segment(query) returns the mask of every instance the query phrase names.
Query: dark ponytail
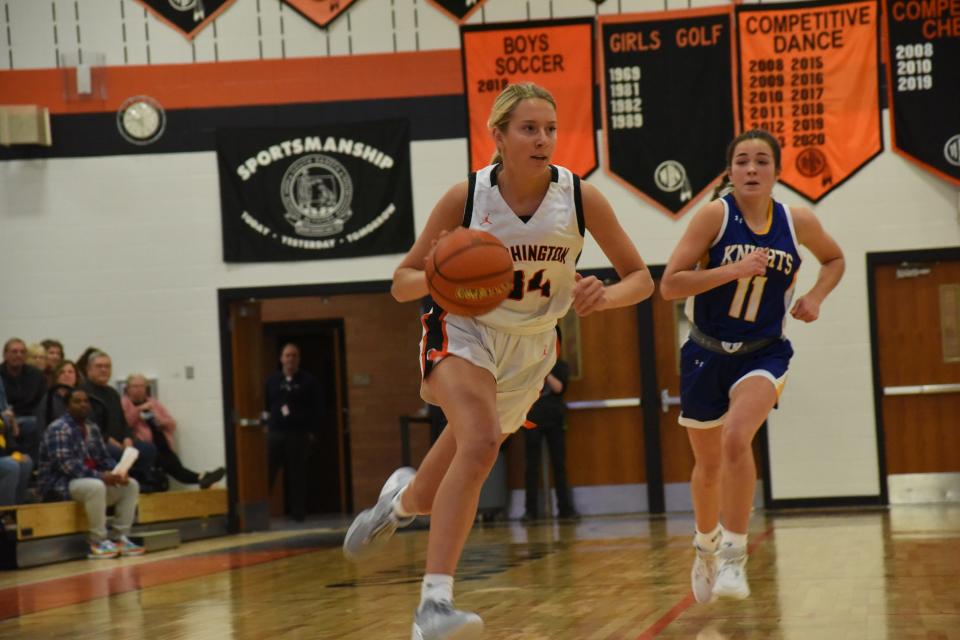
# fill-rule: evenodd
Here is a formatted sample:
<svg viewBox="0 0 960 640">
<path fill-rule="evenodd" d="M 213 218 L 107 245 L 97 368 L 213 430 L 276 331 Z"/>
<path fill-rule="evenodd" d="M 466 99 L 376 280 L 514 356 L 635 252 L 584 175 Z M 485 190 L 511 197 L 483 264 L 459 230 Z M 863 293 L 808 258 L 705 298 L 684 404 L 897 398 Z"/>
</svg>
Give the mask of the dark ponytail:
<svg viewBox="0 0 960 640">
<path fill-rule="evenodd" d="M 728 192 L 731 185 L 730 179 L 728 171 L 725 171 L 722 176 L 720 181 L 715 188 L 712 195 L 711 200 L 714 200 L 720 198 Z"/>
</svg>

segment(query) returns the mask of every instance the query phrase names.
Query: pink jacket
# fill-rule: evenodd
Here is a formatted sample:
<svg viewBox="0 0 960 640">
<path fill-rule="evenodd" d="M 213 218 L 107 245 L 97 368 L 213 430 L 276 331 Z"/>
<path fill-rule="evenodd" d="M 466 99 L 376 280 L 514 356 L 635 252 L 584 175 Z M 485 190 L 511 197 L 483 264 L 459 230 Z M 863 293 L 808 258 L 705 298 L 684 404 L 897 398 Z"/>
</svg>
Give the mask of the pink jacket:
<svg viewBox="0 0 960 640">
<path fill-rule="evenodd" d="M 140 417 L 140 411 L 127 396 L 123 394 L 121 401 L 126 421 L 133 431 L 136 438 L 140 440 L 152 443 L 154 439 L 150 426 Z M 174 447 L 173 435 L 176 429 L 176 422 L 164 406 L 157 400 L 151 398 L 152 410 L 156 421 L 166 437 L 169 446 L 173 451 Z"/>
</svg>

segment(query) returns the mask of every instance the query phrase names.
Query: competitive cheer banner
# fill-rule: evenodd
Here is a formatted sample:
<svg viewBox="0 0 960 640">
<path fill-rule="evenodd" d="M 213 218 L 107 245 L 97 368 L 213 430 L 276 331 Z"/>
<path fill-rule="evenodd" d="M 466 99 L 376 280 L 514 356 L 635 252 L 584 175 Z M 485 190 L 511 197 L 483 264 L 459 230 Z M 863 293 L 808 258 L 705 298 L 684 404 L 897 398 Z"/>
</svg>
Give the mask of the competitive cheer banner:
<svg viewBox="0 0 960 640">
<path fill-rule="evenodd" d="M 292 128 L 218 130 L 216 135 L 221 201 L 224 260 L 228 262 L 251 262 L 324 259 L 402 253 L 414 243 L 414 233 L 408 123 L 402 120 Z"/>
<path fill-rule="evenodd" d="M 429 3 L 433 5 L 443 13 L 452 19 L 460 23 L 465 21 L 487 1 L 485 0 L 428 0 Z"/>
<path fill-rule="evenodd" d="M 552 161 L 585 178 L 597 167 L 597 157 L 593 102 L 594 68 L 592 19 L 572 19 L 539 22 L 503 23 L 461 27 L 461 47 L 467 105 L 469 154 L 471 172 L 488 165 L 496 148 L 486 124 L 496 95 L 511 82 L 533 82 L 549 90 L 557 101 L 559 130 L 557 147 Z"/>
<path fill-rule="evenodd" d="M 326 28 L 335 19 L 349 7 L 356 0 L 283 0 L 283 2 L 290 6 L 302 15 L 322 28 Z"/>
<path fill-rule="evenodd" d="M 886 0 L 887 43 L 889 54 L 888 77 L 889 102 L 892 114 L 893 145 L 896 151 L 935 174 L 960 186 L 960 0 Z"/>
<path fill-rule="evenodd" d="M 602 82 L 603 126 L 607 159 L 606 171 L 671 216 L 683 215 L 724 170 L 726 146 L 735 135 L 732 7 L 715 7 L 705 9 L 600 17 L 599 25 L 602 48 Z"/>
<path fill-rule="evenodd" d="M 857 2 L 830 2 L 737 6 L 739 46 L 741 118 L 744 128 L 765 128 L 778 138 L 783 148 L 781 182 L 816 203 L 882 151 L 879 93 L 878 3 L 874 0 Z"/>
<path fill-rule="evenodd" d="M 232 4 L 235 0 L 136 0 L 162 21 L 181 32 L 187 39 L 192 39 L 218 15 Z"/>
</svg>

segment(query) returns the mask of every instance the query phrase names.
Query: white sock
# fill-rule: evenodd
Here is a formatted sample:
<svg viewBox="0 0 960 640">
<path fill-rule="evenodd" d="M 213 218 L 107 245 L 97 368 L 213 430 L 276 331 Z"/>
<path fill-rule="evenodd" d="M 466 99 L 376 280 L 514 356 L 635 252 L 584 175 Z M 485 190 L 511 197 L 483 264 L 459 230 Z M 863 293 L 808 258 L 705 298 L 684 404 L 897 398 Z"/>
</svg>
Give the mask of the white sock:
<svg viewBox="0 0 960 640">
<path fill-rule="evenodd" d="M 713 530 L 707 533 L 700 532 L 700 531 L 696 529 L 695 540 L 696 545 L 701 549 L 708 552 L 714 552 L 719 546 L 723 530 L 720 524 L 717 524 Z"/>
<path fill-rule="evenodd" d="M 394 514 L 399 518 L 408 518 L 415 515 L 415 513 L 410 513 L 403 509 L 401 498 L 407 489 L 409 485 L 407 485 L 400 490 L 395 497 L 392 504 Z"/>
<path fill-rule="evenodd" d="M 741 548 L 745 548 L 747 545 L 748 533 L 735 533 L 728 530 L 724 530 L 722 536 L 722 546 L 726 547 L 731 546 Z"/>
<path fill-rule="evenodd" d="M 421 605 L 424 601 L 428 600 L 453 602 L 453 585 L 454 579 L 452 575 L 438 574 L 426 574 L 423 579 L 421 591 Z"/>
</svg>

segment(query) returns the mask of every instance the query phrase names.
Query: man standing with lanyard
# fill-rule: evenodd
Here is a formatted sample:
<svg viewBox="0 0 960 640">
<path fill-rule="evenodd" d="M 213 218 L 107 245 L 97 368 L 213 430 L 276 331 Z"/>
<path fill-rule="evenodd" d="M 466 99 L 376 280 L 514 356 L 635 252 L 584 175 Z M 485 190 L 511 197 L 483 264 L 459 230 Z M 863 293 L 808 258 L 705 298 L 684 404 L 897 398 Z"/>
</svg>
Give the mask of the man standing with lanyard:
<svg viewBox="0 0 960 640">
<path fill-rule="evenodd" d="M 300 351 L 297 345 L 290 343 L 283 346 L 280 359 L 281 369 L 267 378 L 265 394 L 268 424 L 269 472 L 271 489 L 281 462 L 285 468 L 290 504 L 288 510 L 293 520 L 302 521 L 306 518 L 306 462 L 310 444 L 315 440 L 315 434 L 322 412 L 322 402 L 320 385 L 314 376 L 300 369 Z"/>
</svg>

